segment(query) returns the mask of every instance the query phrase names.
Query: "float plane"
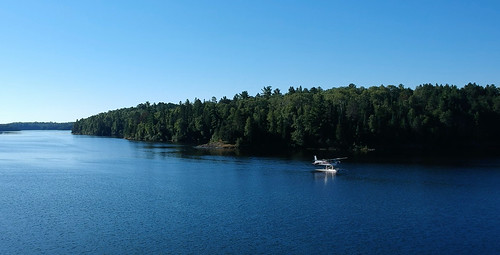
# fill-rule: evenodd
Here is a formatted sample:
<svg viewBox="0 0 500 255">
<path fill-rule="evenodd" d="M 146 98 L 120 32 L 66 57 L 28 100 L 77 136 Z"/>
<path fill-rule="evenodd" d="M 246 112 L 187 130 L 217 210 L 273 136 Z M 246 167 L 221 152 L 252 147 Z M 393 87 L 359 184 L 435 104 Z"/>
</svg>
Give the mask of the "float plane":
<svg viewBox="0 0 500 255">
<path fill-rule="evenodd" d="M 320 172 L 325 172 L 336 173 L 337 171 L 338 170 L 334 168 L 334 165 L 336 165 L 340 163 L 340 159 L 341 160 L 347 159 L 347 157 L 336 158 L 328 159 L 318 159 L 317 156 L 314 156 L 314 162 L 311 164 L 316 165 L 324 166 L 326 168 L 320 169 L 319 169 L 314 170 Z"/>
</svg>

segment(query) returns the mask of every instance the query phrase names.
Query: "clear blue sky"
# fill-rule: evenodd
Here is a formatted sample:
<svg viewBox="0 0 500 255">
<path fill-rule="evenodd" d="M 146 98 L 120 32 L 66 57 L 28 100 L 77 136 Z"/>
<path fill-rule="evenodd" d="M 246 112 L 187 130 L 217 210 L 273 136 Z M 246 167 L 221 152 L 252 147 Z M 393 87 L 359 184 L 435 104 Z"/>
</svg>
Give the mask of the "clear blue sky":
<svg viewBox="0 0 500 255">
<path fill-rule="evenodd" d="M 500 85 L 500 1 L 471 1 L 292 1 L 238 1 L 144 1 L 46 1 L 0 0 L 0 123 L 19 121 L 72 121 L 105 111 L 133 106 L 146 101 L 179 103 L 186 100 L 231 97 L 245 90 L 254 95 L 267 85 L 286 91 L 292 86 L 332 88 L 353 83 L 359 86 L 402 84 L 412 88 L 423 83 L 453 84 L 461 87 L 469 82 Z"/>
</svg>

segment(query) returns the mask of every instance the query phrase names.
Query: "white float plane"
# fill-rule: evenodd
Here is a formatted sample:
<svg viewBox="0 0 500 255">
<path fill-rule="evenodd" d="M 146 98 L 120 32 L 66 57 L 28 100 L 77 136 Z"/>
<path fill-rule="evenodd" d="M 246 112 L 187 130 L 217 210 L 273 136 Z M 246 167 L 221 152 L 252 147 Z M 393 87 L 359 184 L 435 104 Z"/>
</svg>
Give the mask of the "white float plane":
<svg viewBox="0 0 500 255">
<path fill-rule="evenodd" d="M 322 169 L 317 169 L 314 171 L 325 172 L 336 173 L 337 171 L 338 170 L 334 168 L 334 165 L 336 165 L 341 162 L 340 161 L 340 160 L 347 159 L 347 157 L 338 158 L 328 159 L 318 159 L 317 156 L 314 156 L 314 160 L 313 165 L 317 165 L 324 166 L 326 167 Z"/>
</svg>

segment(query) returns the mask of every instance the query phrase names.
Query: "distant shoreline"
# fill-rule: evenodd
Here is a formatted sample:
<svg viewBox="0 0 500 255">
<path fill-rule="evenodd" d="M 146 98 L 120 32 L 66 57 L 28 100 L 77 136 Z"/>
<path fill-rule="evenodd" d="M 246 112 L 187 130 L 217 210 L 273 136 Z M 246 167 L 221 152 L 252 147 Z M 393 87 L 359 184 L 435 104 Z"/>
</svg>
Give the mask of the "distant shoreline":
<svg viewBox="0 0 500 255">
<path fill-rule="evenodd" d="M 13 122 L 15 123 L 1 124 L 0 125 L 0 132 L 3 131 L 12 131 L 33 130 L 71 130 L 73 127 L 74 122 L 57 123 L 55 122 Z"/>
</svg>

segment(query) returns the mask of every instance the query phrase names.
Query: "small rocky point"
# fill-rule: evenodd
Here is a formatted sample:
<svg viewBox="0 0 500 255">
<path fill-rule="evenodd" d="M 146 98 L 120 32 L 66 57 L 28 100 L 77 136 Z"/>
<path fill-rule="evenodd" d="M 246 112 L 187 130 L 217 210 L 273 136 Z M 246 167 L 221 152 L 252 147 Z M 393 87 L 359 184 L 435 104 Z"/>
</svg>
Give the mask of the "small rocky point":
<svg viewBox="0 0 500 255">
<path fill-rule="evenodd" d="M 214 142 L 210 142 L 206 144 L 196 146 L 196 148 L 209 149 L 235 149 L 236 147 L 236 145 L 235 144 L 231 144 L 223 141 L 218 141 Z"/>
</svg>

